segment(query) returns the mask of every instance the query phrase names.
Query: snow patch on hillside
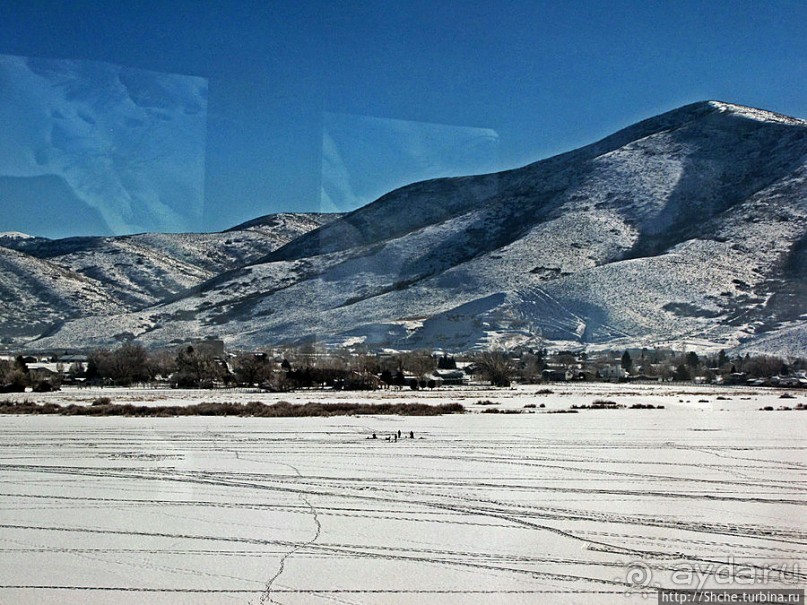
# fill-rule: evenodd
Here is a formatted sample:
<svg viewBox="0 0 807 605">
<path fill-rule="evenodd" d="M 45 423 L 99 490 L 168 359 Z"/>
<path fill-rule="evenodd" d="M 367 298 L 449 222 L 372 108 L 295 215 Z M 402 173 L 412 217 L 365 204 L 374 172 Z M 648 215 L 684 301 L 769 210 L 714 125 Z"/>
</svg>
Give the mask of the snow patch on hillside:
<svg viewBox="0 0 807 605">
<path fill-rule="evenodd" d="M 766 110 L 717 101 L 709 101 L 709 105 L 723 112 L 730 112 L 748 118 L 761 121 L 786 124 L 791 125 L 807 125 L 807 120 L 792 117 Z"/>
<path fill-rule="evenodd" d="M 32 239 L 33 237 L 31 235 L 15 231 L 7 231 L 5 232 L 0 232 L 0 243 L 4 240 L 15 240 Z"/>
</svg>

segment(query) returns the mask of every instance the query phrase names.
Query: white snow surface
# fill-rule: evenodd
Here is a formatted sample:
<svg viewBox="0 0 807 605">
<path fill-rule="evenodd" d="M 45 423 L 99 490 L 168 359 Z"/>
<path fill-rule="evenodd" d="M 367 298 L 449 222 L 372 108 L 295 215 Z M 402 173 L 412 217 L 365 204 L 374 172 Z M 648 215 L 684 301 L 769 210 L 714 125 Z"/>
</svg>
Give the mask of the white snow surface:
<svg viewBox="0 0 807 605">
<path fill-rule="evenodd" d="M 750 573 L 757 588 L 794 588 L 804 585 L 805 536 L 804 439 L 807 416 L 796 411 L 762 412 L 759 406 L 780 403 L 777 392 L 767 389 L 618 385 L 551 385 L 552 394 L 538 394 L 536 386 L 505 390 L 472 388 L 417 392 L 335 393 L 312 391 L 282 396 L 293 401 L 462 401 L 471 411 L 464 415 L 426 418 L 381 416 L 287 419 L 187 417 L 141 419 L 34 416 L 4 416 L 0 444 L 0 602 L 17 604 L 170 603 L 242 603 L 459 604 L 547 602 L 581 605 L 644 603 L 656 598 L 655 588 L 746 587 Z M 41 395 L 43 401 L 87 403 L 102 393 L 119 403 L 193 403 L 203 400 L 277 401 L 277 396 L 248 393 L 103 389 Z M 667 405 L 657 410 L 585 410 L 573 415 L 544 413 L 598 400 Z M 546 405 L 520 414 L 481 414 L 485 408 L 522 409 L 525 404 Z M 400 441 L 385 439 L 401 430 Z"/>
<path fill-rule="evenodd" d="M 8 231 L 6 232 L 0 232 L 0 242 L 4 240 L 14 240 L 29 239 L 34 237 L 28 234 L 16 231 Z"/>
<path fill-rule="evenodd" d="M 718 101 L 710 101 L 709 104 L 723 112 L 729 112 L 752 119 L 769 122 L 774 122 L 788 124 L 796 124 L 807 125 L 807 120 L 796 118 L 766 110 Z"/>
</svg>

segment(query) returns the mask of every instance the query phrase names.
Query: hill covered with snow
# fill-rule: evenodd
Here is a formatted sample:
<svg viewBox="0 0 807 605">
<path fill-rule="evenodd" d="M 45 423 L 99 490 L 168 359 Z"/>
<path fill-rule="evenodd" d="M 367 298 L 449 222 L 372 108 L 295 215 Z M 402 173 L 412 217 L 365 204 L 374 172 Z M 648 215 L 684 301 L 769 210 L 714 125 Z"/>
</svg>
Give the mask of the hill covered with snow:
<svg viewBox="0 0 807 605">
<path fill-rule="evenodd" d="M 68 319 L 103 316 L 138 310 L 179 294 L 223 273 L 252 262 L 301 235 L 340 215 L 313 214 L 275 214 L 262 217 L 220 233 L 156 233 L 114 237 L 81 237 L 52 240 L 15 233 L 0 234 L 0 334 L 8 340 L 39 335 Z"/>
<path fill-rule="evenodd" d="M 40 347 L 85 346 L 132 336 L 154 345 L 185 341 L 190 336 L 217 335 L 236 347 L 316 340 L 328 344 L 363 342 L 372 347 L 414 348 L 436 346 L 455 349 L 553 343 L 562 346 L 654 346 L 686 342 L 695 347 L 787 347 L 786 353 L 804 353 L 805 255 L 807 245 L 807 121 L 721 102 L 710 101 L 692 104 L 630 126 L 592 145 L 506 172 L 477 176 L 429 180 L 400 188 L 351 213 L 311 231 L 245 265 L 209 279 L 187 295 L 103 321 L 93 319 L 71 322 L 33 344 Z"/>
</svg>

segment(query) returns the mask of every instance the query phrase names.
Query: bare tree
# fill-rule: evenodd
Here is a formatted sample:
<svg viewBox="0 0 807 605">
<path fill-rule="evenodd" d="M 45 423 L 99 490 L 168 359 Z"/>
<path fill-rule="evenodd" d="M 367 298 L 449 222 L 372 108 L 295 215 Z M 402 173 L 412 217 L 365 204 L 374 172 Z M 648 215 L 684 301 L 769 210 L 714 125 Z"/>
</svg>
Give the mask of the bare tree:
<svg viewBox="0 0 807 605">
<path fill-rule="evenodd" d="M 271 381 L 273 373 L 272 362 L 270 358 L 265 354 L 257 354 L 250 353 L 241 355 L 236 358 L 234 371 L 239 384 L 252 386 L 253 385 Z"/>
<path fill-rule="evenodd" d="M 415 351 L 402 355 L 400 361 L 401 368 L 410 372 L 419 378 L 432 373 L 437 365 L 436 361 L 428 351 L 422 350 L 420 351 Z"/>
<path fill-rule="evenodd" d="M 227 373 L 226 367 L 207 353 L 195 350 L 191 345 L 179 350 L 176 358 L 177 370 L 174 382 L 177 386 L 187 388 L 210 387 L 215 381 L 224 379 Z"/>
<path fill-rule="evenodd" d="M 509 356 L 502 352 L 495 351 L 482 353 L 475 360 L 478 370 L 493 386 L 504 387 L 510 386 L 510 378 L 515 369 Z"/>
</svg>

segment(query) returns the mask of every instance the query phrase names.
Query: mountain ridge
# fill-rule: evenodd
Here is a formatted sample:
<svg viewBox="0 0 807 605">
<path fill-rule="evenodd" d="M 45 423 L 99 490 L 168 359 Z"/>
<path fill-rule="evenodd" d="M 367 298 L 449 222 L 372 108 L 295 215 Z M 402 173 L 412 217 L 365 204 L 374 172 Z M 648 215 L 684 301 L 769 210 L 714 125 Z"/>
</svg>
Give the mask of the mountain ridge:
<svg viewBox="0 0 807 605">
<path fill-rule="evenodd" d="M 193 292 L 115 319 L 115 325 L 86 321 L 71 322 L 35 344 L 42 347 L 63 346 L 92 339 L 104 343 L 136 336 L 151 344 L 171 344 L 192 336 L 217 335 L 236 347 L 317 341 L 332 345 L 361 343 L 373 347 L 412 348 L 435 346 L 460 349 L 553 343 L 559 346 L 619 346 L 698 342 L 707 347 L 752 347 L 754 339 L 773 343 L 776 330 L 787 330 L 789 346 L 798 352 L 807 348 L 798 328 L 804 314 L 801 275 L 796 268 L 807 228 L 807 121 L 717 101 L 703 101 L 643 120 L 589 145 L 518 168 L 492 174 L 429 180 L 399 188 L 344 216 L 313 229 L 241 267 L 201 283 Z"/>
<path fill-rule="evenodd" d="M 807 125 L 807 121 L 792 118 L 764 110 L 743 108 L 751 111 L 736 111 L 739 105 L 710 100 L 693 103 L 647 119 L 626 127 L 591 144 L 519 167 L 499 172 L 475 176 L 431 179 L 396 189 L 382 196 L 377 200 L 348 214 L 337 224 L 313 230 L 304 238 L 292 241 L 259 261 L 294 260 L 307 239 L 319 238 L 321 244 L 325 239 L 330 246 L 322 251 L 335 251 L 359 244 L 367 245 L 377 241 L 366 237 L 376 232 L 367 228 L 372 222 L 372 216 L 365 219 L 364 215 L 374 213 L 390 199 L 398 201 L 398 196 L 404 191 L 409 195 L 427 192 L 438 183 L 459 186 L 471 180 L 485 180 L 480 192 L 474 199 L 481 202 L 488 199 L 499 190 L 493 184 L 513 174 L 519 174 L 526 170 L 544 169 L 566 161 L 589 161 L 619 148 L 629 143 L 635 143 L 647 137 L 662 131 L 684 127 L 689 122 L 709 114 L 728 112 L 742 119 L 758 120 L 770 115 L 773 119 L 781 118 L 781 122 L 788 125 Z M 469 207 L 464 205 L 431 219 L 450 218 L 453 210 L 458 213 L 467 212 Z M 356 235 L 364 237 L 360 242 L 355 242 L 352 238 Z M 411 229 L 417 226 L 409 221 L 406 226 Z M 330 231 L 338 232 L 331 236 Z M 334 243 L 341 247 L 333 248 Z M 346 222 L 349 227 L 343 227 Z"/>
</svg>

